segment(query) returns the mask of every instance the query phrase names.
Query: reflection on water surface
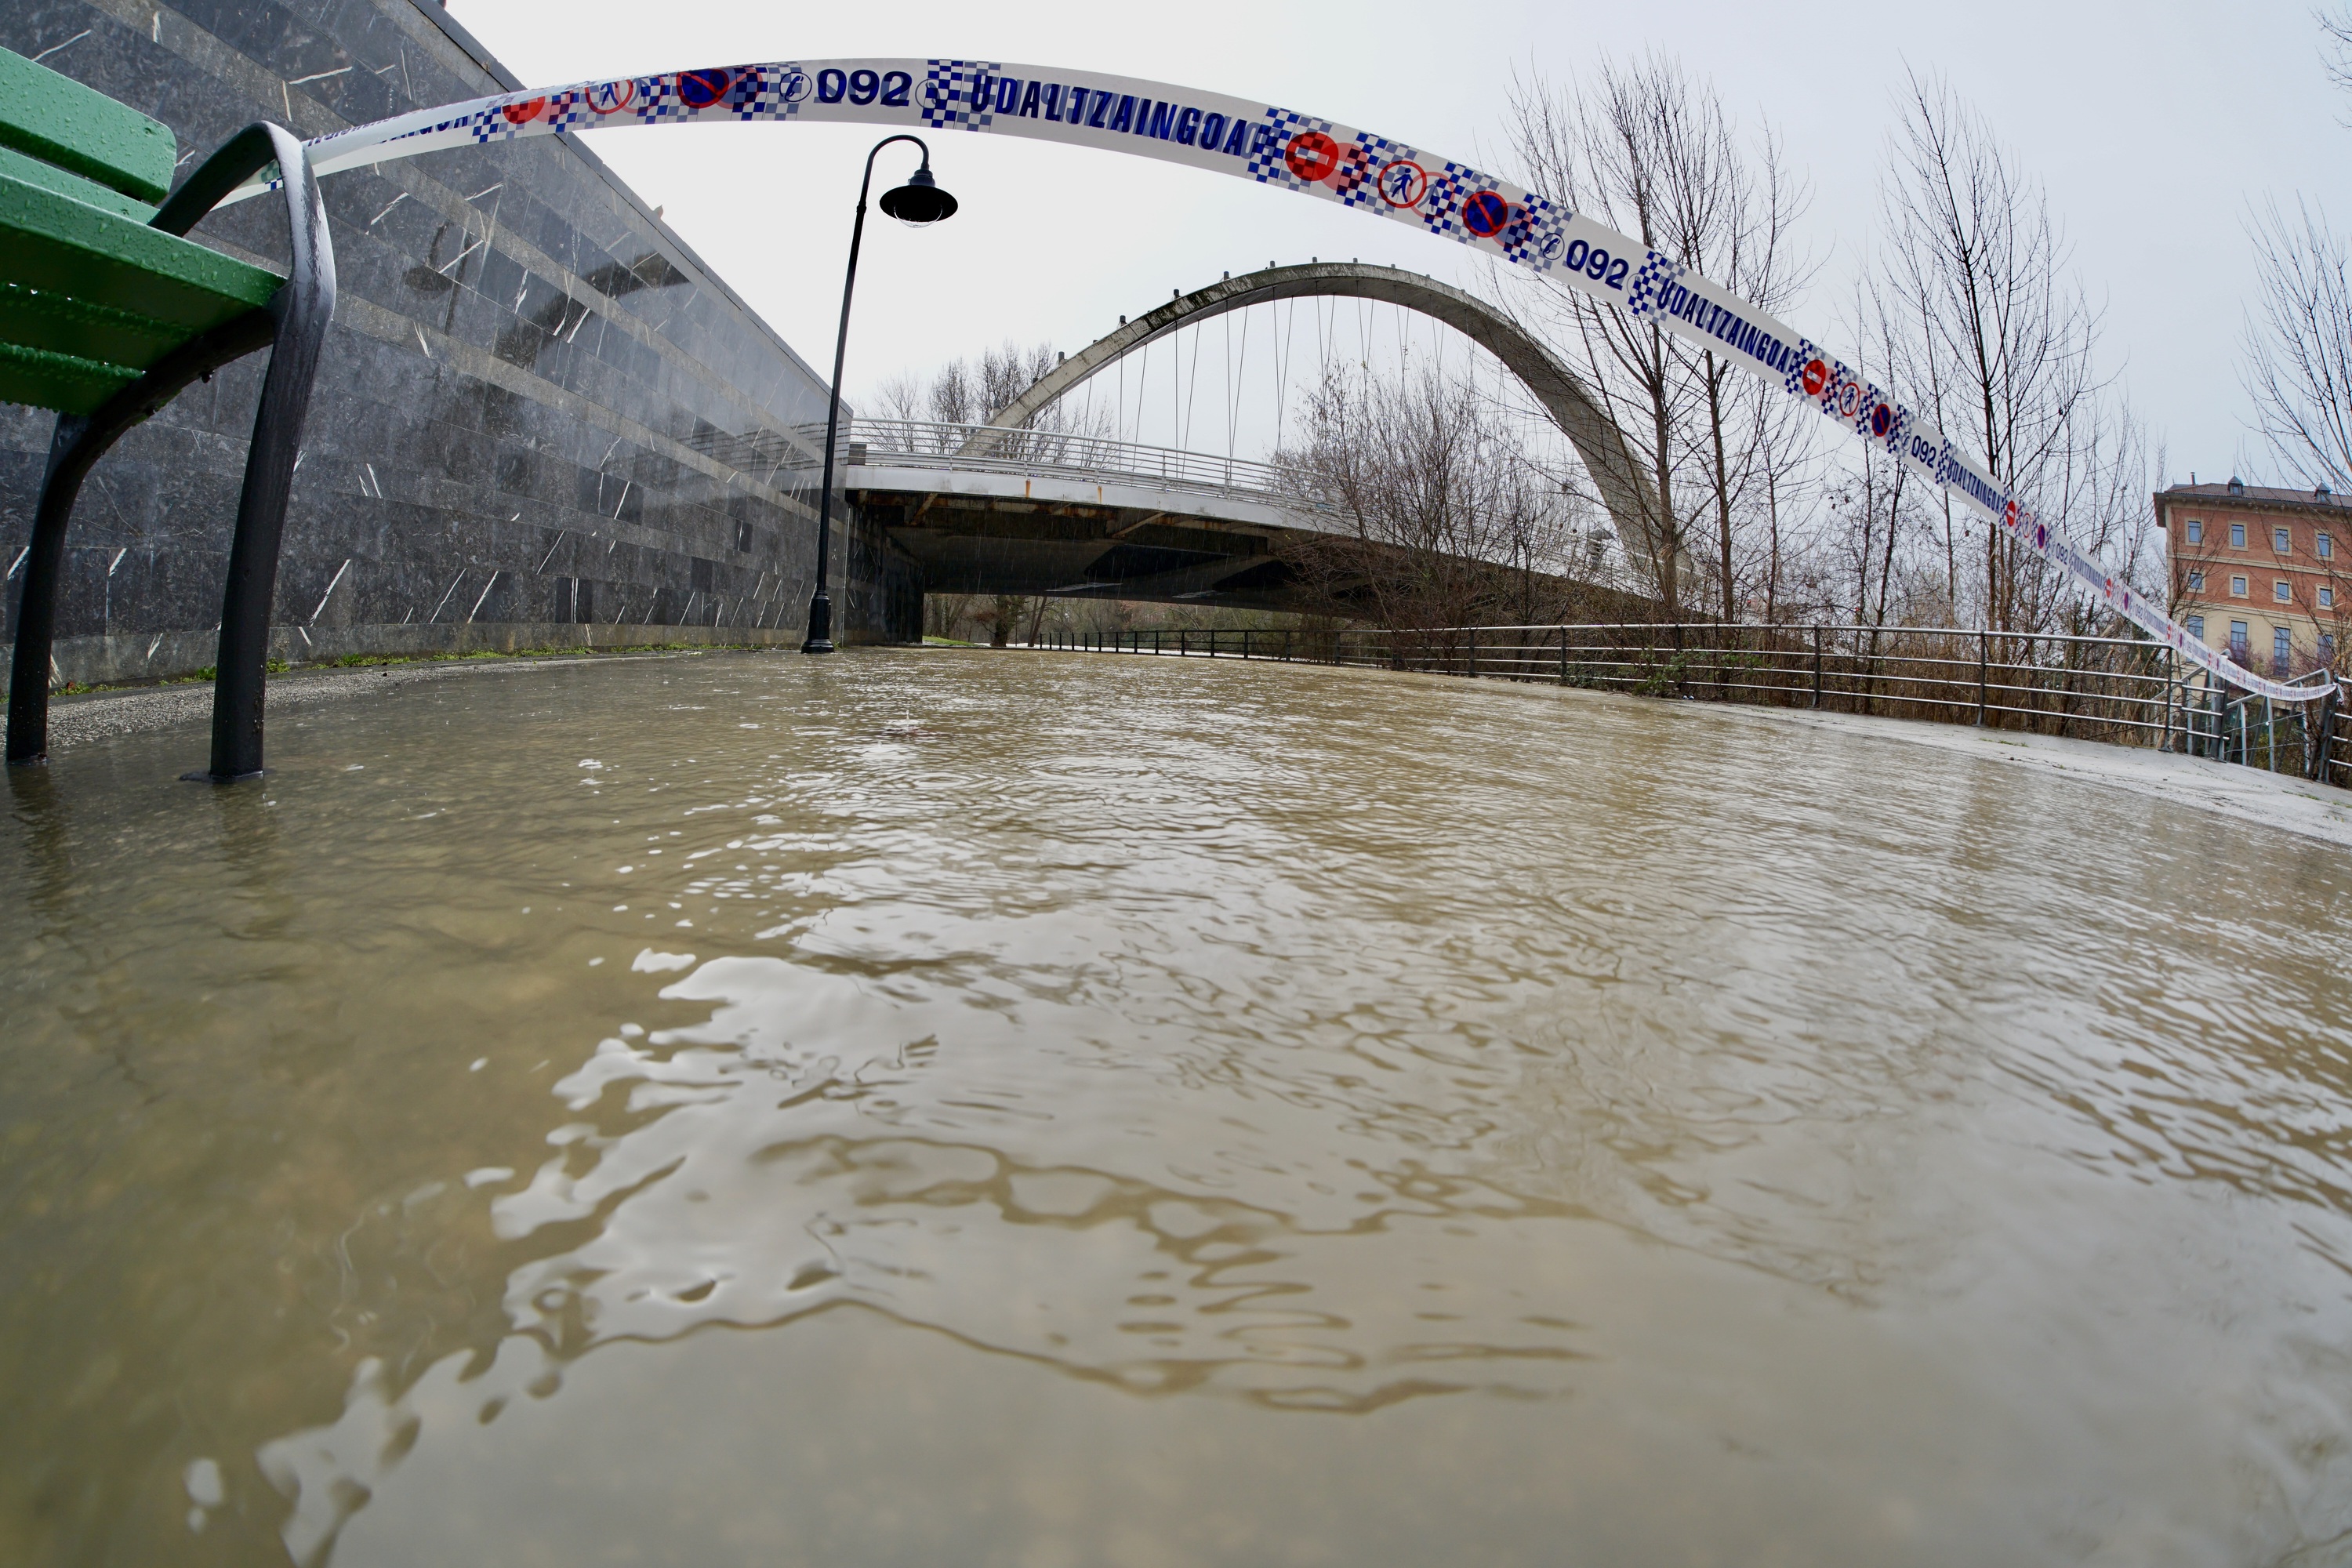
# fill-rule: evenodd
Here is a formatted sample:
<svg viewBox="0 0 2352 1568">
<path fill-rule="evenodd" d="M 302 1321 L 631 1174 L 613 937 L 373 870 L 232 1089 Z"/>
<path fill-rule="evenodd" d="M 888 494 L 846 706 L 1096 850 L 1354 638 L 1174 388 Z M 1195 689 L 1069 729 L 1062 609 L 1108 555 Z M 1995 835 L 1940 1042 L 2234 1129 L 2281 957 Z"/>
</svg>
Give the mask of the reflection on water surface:
<svg viewBox="0 0 2352 1568">
<path fill-rule="evenodd" d="M 1125 658 L 874 651 L 497 670 L 282 718 L 265 785 L 213 792 L 173 784 L 189 735 L 123 739 L 14 785 L 0 923 L 0 1557 L 12 1562 L 1510 1563 L 1883 1563 L 2352 1562 L 2352 1013 L 2343 988 L 2352 879 L 2340 851 L 1984 763 L 1667 705 L 1360 672 Z"/>
</svg>

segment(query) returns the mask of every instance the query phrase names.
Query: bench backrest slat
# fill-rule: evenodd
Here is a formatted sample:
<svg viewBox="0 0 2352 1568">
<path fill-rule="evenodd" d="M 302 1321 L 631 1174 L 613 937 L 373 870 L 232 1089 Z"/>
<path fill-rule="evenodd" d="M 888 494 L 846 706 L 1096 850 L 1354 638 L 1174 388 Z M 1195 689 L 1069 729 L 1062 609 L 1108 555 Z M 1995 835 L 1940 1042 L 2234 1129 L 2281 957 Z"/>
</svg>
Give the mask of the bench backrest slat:
<svg viewBox="0 0 2352 1568">
<path fill-rule="evenodd" d="M 0 47 L 0 144 L 144 202 L 160 203 L 168 193 L 176 161 L 176 139 L 165 126 L 100 92 L 5 49 Z"/>
<path fill-rule="evenodd" d="M 5 146 L 0 146 L 0 180 L 14 180 L 73 199 L 144 226 L 153 217 L 156 208 Z M 5 195 L 0 197 L 0 227 L 6 227 L 10 215 Z"/>
</svg>

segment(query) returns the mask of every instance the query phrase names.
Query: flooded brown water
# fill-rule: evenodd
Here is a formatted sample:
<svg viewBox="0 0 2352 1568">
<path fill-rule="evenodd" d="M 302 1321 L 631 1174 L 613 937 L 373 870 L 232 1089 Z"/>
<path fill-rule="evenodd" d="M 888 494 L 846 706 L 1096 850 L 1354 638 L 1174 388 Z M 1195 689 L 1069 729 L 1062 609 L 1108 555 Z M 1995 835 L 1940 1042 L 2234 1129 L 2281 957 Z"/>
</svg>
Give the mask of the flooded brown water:
<svg viewBox="0 0 2352 1568">
<path fill-rule="evenodd" d="M 220 791 L 173 782 L 203 751 L 198 729 L 95 744 L 15 788 L 0 845 L 0 1561 L 15 1563 L 2352 1563 L 2352 869 L 2344 851 L 2021 769 L 1654 702 L 1355 671 L 1106 657 L 863 651 L 502 670 L 287 714 L 263 784 Z"/>
</svg>

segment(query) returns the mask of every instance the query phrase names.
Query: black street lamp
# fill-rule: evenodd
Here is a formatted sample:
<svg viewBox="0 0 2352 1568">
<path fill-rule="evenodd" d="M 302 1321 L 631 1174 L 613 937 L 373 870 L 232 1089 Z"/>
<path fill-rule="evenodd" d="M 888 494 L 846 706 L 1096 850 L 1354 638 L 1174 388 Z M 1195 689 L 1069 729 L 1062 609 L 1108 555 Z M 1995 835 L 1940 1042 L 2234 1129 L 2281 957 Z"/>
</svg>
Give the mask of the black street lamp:
<svg viewBox="0 0 2352 1568">
<path fill-rule="evenodd" d="M 892 142 L 911 142 L 923 150 L 923 163 L 906 184 L 886 193 L 879 202 L 885 213 L 912 226 L 926 226 L 952 216 L 959 206 L 956 198 L 938 186 L 929 170 L 927 145 L 912 134 L 897 134 L 885 138 L 869 152 L 856 206 L 841 310 L 829 401 L 821 495 L 815 586 L 809 611 L 808 632 L 801 652 L 817 655 L 835 651 L 831 637 L 832 613 L 828 589 L 829 535 L 842 374 L 851 304 L 875 156 Z"/>
</svg>

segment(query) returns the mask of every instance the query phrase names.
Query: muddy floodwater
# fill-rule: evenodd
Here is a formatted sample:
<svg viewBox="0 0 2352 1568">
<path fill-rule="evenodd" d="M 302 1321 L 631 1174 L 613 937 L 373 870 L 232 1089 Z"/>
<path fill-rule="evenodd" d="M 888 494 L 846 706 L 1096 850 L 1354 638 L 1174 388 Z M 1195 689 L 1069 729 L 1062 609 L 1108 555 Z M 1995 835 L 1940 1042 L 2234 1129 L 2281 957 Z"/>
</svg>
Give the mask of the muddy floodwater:
<svg viewBox="0 0 2352 1568">
<path fill-rule="evenodd" d="M 1124 657 L 870 650 L 504 668 L 282 712 L 265 782 L 222 791 L 173 779 L 205 755 L 202 725 L 89 743 L 10 789 L 0 837 L 0 1563 L 21 1563 L 1564 1564 L 2352 1563 L 2352 858 L 2342 849 L 2027 769 L 1679 704 L 1362 671 Z"/>
</svg>

